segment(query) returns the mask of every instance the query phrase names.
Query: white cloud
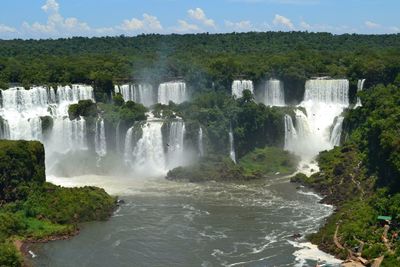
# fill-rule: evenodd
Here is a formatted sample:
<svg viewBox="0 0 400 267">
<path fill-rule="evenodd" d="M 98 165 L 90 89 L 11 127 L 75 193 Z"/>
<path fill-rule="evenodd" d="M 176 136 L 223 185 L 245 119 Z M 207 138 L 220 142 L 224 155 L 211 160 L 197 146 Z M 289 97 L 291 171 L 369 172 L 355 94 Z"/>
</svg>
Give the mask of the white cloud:
<svg viewBox="0 0 400 267">
<path fill-rule="evenodd" d="M 176 30 L 178 32 L 184 33 L 197 32 L 201 31 L 201 30 L 198 25 L 188 23 L 187 21 L 183 20 L 178 20 L 178 22 L 179 26 L 173 29 Z"/>
<path fill-rule="evenodd" d="M 236 31 L 238 32 L 255 30 L 253 27 L 252 23 L 248 20 L 238 21 L 239 22 L 234 22 L 227 20 L 225 22 L 225 26 L 231 30 Z"/>
<path fill-rule="evenodd" d="M 45 38 L 54 37 L 89 36 L 127 34 L 141 32 L 160 32 L 164 29 L 157 17 L 144 13 L 141 19 L 136 18 L 126 19 L 119 25 L 115 26 L 96 28 L 90 27 L 88 23 L 81 21 L 77 18 L 71 17 L 64 18 L 60 12 L 60 4 L 55 0 L 46 0 L 46 3 L 40 8 L 48 15 L 46 23 L 35 22 L 31 23 L 24 22 L 22 25 L 22 32 L 24 37 Z"/>
<path fill-rule="evenodd" d="M 400 27 L 395 26 L 391 26 L 390 28 L 389 26 L 389 30 L 393 32 L 398 33 L 400 32 Z"/>
<path fill-rule="evenodd" d="M 365 23 L 364 23 L 367 28 L 372 29 L 376 29 L 381 27 L 381 25 L 371 21 L 365 21 Z"/>
<path fill-rule="evenodd" d="M 123 25 L 118 26 L 117 28 L 126 32 L 142 31 L 143 32 L 152 32 L 161 31 L 163 28 L 158 18 L 145 13 L 142 20 L 135 18 L 130 19 L 132 20 L 124 20 L 122 24 Z"/>
<path fill-rule="evenodd" d="M 194 20 L 198 21 L 204 25 L 204 26 L 211 27 L 216 27 L 215 23 L 213 19 L 207 18 L 206 14 L 204 12 L 201 8 L 197 8 L 193 9 L 189 9 L 188 12 L 189 17 Z"/>
<path fill-rule="evenodd" d="M 282 26 L 287 28 L 291 30 L 295 29 L 294 28 L 294 26 L 290 19 L 287 18 L 278 14 L 276 14 L 273 21 L 273 24 L 278 26 Z"/>
<path fill-rule="evenodd" d="M 135 18 L 130 19 L 132 20 L 124 20 L 120 28 L 121 29 L 125 31 L 136 31 L 141 29 L 145 26 L 144 25 L 143 21 L 140 20 Z"/>
<path fill-rule="evenodd" d="M 47 0 L 45 5 L 42 6 L 42 10 L 46 12 L 48 15 L 47 23 L 43 24 L 36 22 L 31 24 L 24 22 L 22 26 L 24 30 L 27 35 L 34 35 L 40 37 L 57 37 L 77 35 L 86 35 L 90 33 L 91 29 L 87 23 L 78 20 L 77 18 L 73 17 L 64 18 L 59 12 L 59 4 L 54 0 Z"/>
<path fill-rule="evenodd" d="M 54 0 L 47 0 L 46 4 L 41 7 L 45 12 L 58 12 L 59 8 L 59 4 Z"/>
<path fill-rule="evenodd" d="M 14 28 L 3 24 L 0 24 L 0 33 L 15 33 L 18 31 Z"/>
<path fill-rule="evenodd" d="M 311 25 L 304 21 L 301 21 L 300 24 L 301 29 L 306 30 L 310 30 L 312 28 Z"/>
</svg>

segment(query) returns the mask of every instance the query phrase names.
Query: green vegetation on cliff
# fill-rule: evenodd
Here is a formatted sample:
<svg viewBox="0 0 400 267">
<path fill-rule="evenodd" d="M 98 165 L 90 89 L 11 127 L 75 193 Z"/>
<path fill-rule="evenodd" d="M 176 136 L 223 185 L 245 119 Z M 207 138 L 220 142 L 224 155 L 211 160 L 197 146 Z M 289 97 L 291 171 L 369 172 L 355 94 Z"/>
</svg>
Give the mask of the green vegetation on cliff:
<svg viewBox="0 0 400 267">
<path fill-rule="evenodd" d="M 370 260 L 382 255 L 386 256 L 381 266 L 400 266 L 400 241 L 397 236 L 400 232 L 400 119 L 400 88 L 396 85 L 380 85 L 360 93 L 363 106 L 346 111 L 344 125 L 345 144 L 330 151 L 322 152 L 318 158 L 320 172 L 308 177 L 299 174 L 291 180 L 311 186 L 326 196 L 324 202 L 334 204 L 337 208 L 335 214 L 329 218 L 325 226 L 321 228 L 319 232 L 311 236 L 311 240 L 316 243 L 324 250 L 345 258 L 352 254 L 361 256 Z M 384 222 L 378 220 L 378 215 L 391 216 L 392 221 L 386 234 L 383 226 Z M 337 230 L 336 240 L 347 249 L 341 249 L 333 241 Z"/>
<path fill-rule="evenodd" d="M 0 140 L 0 239 L 0 266 L 22 266 L 22 257 L 16 247 L 15 240 L 29 241 L 44 240 L 60 237 L 67 237 L 76 233 L 78 229 L 77 223 L 93 220 L 102 220 L 108 218 L 115 205 L 115 199 L 111 197 L 102 189 L 93 187 L 73 188 L 63 188 L 45 182 L 44 149 L 42 144 L 38 142 Z"/>
</svg>

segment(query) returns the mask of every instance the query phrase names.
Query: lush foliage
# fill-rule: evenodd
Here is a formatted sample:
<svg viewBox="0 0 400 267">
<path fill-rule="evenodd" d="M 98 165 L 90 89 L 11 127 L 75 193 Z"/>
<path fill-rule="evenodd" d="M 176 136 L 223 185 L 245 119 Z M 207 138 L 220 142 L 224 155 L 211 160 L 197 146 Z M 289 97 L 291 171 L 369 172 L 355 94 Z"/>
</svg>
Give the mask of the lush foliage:
<svg viewBox="0 0 400 267">
<path fill-rule="evenodd" d="M 192 182 L 215 181 L 246 181 L 248 180 L 264 178 L 268 176 L 280 174 L 289 174 L 294 172 L 298 163 L 298 159 L 289 153 L 279 148 L 273 147 L 266 147 L 262 149 L 258 148 L 248 154 L 239 160 L 238 164 L 236 164 L 229 158 L 218 156 L 210 156 L 203 158 L 197 163 L 193 165 L 185 167 L 179 167 L 169 171 L 166 178 L 172 180 L 184 180 Z"/>
<path fill-rule="evenodd" d="M 45 240 L 54 236 L 67 236 L 75 233 L 77 229 L 77 223 L 92 220 L 100 220 L 108 218 L 115 205 L 115 199 L 111 197 L 102 189 L 93 187 L 73 188 L 63 188 L 45 182 L 44 152 L 43 145 L 38 142 L 16 141 L 1 140 L 0 145 L 0 171 L 1 175 L 0 194 L 0 266 L 22 266 L 22 259 L 13 240 Z"/>
<path fill-rule="evenodd" d="M 289 107 L 268 107 L 260 103 L 256 103 L 248 90 L 245 90 L 242 98 L 236 99 L 229 94 L 222 92 L 211 91 L 195 95 L 192 101 L 183 103 L 179 105 L 172 103 L 168 105 L 156 105 L 153 112 L 156 117 L 161 117 L 165 119 L 180 117 L 184 119 L 189 128 L 193 125 L 193 131 L 185 133 L 189 139 L 196 140 L 199 126 L 203 131 L 206 141 L 208 153 L 215 154 L 222 154 L 227 155 L 229 152 L 229 137 L 228 132 L 232 129 L 235 142 L 235 150 L 239 158 L 256 148 L 262 148 L 266 146 L 283 146 L 284 140 L 284 114 L 293 114 L 293 108 Z"/>
<path fill-rule="evenodd" d="M 30 183 L 43 183 L 45 180 L 44 153 L 44 148 L 42 144 L 38 142 L 16 141 L 10 141 L 0 140 L 0 204 L 6 202 L 15 200 L 24 196 Z"/>
<path fill-rule="evenodd" d="M 344 124 L 345 136 L 345 145 L 329 151 L 322 152 L 318 158 L 320 172 L 309 177 L 298 175 L 292 180 L 310 185 L 327 196 L 324 201 L 333 203 L 338 207 L 338 211 L 328 219 L 327 224 L 316 234 L 312 235 L 311 240 L 319 244 L 321 248 L 344 258 L 348 255 L 347 251 L 338 249 L 332 241 L 337 225 L 339 225 L 338 240 L 347 248 L 351 249 L 355 253 L 362 240 L 365 244 L 361 255 L 369 260 L 385 254 L 382 266 L 399 266 L 400 242 L 395 236 L 400 232 L 400 142 L 399 132 L 400 126 L 400 91 L 397 85 L 379 85 L 360 94 L 362 103 L 362 107 L 346 111 Z M 392 216 L 393 220 L 387 235 L 387 244 L 382 236 L 384 232 L 383 224 L 377 220 L 378 215 Z"/>
<path fill-rule="evenodd" d="M 96 104 L 91 101 L 93 100 L 80 100 L 77 104 L 73 104 L 69 106 L 68 111 L 69 118 L 72 120 L 77 118 L 81 116 L 86 117 L 96 117 L 97 115 L 97 111 Z"/>
<path fill-rule="evenodd" d="M 201 159 L 198 163 L 193 165 L 185 167 L 178 167 L 168 172 L 166 179 L 171 180 L 177 180 L 193 182 L 216 181 L 242 181 L 254 179 L 257 177 L 245 175 L 244 170 L 241 166 L 234 164 L 230 158 L 210 157 Z"/>
<path fill-rule="evenodd" d="M 262 176 L 269 175 L 287 175 L 295 172 L 298 164 L 299 159 L 295 156 L 286 151 L 276 147 L 266 147 L 264 148 L 258 148 L 251 152 L 247 154 L 239 160 L 239 166 L 243 167 L 247 175 L 254 175 L 261 174 Z"/>
<path fill-rule="evenodd" d="M 360 95 L 364 107 L 349 111 L 346 118 L 345 125 L 349 133 L 349 141 L 357 143 L 360 148 L 366 155 L 366 163 L 370 171 L 378 175 L 380 184 L 390 186 L 396 191 L 400 190 L 400 99 L 400 91 L 399 87 L 392 85 L 386 86 L 380 85 Z"/>
<path fill-rule="evenodd" d="M 254 80 L 257 86 L 264 78 L 274 77 L 283 80 L 289 93 L 285 96 L 288 103 L 302 98 L 302 89 L 305 79 L 322 73 L 334 77 L 350 77 L 355 90 L 356 78 L 365 77 L 370 85 L 393 82 L 400 70 L 400 39 L 398 35 L 334 35 L 327 33 L 286 32 L 254 32 L 253 33 L 166 35 L 142 35 L 135 37 L 76 38 L 52 40 L 0 40 L 0 87 L 6 87 L 8 83 L 20 83 L 26 86 L 30 84 L 80 83 L 93 84 L 95 88 L 95 97 L 97 101 L 106 102 L 109 98 L 113 83 L 135 79 L 147 81 L 155 85 L 160 81 L 180 77 L 188 83 L 188 88 L 197 90 L 211 89 L 229 91 L 232 80 L 238 77 L 244 77 Z"/>
</svg>

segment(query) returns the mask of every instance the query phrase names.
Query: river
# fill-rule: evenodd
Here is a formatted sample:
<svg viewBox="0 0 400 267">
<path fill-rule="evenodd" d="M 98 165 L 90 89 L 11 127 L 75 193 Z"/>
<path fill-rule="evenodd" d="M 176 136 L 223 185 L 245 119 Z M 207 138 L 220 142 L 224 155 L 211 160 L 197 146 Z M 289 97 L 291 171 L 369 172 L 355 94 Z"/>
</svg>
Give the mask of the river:
<svg viewBox="0 0 400 267">
<path fill-rule="evenodd" d="M 285 178 L 275 178 L 244 184 L 211 182 L 198 184 L 167 181 L 161 178 L 145 179 L 93 176 L 82 176 L 70 178 L 47 177 L 49 181 L 65 186 L 95 185 L 105 188 L 110 194 L 117 195 L 125 201 L 108 221 L 82 224 L 80 234 L 70 240 L 58 241 L 35 245 L 30 248 L 37 256 L 31 260 L 35 266 L 84 266 L 88 267 L 115 266 L 252 266 L 315 266 L 318 259 L 336 264 L 340 261 L 320 251 L 304 239 L 294 240 L 291 235 L 299 233 L 303 236 L 316 231 L 333 211 L 331 206 L 320 204 L 320 197 L 304 188 L 298 189 Z"/>
</svg>

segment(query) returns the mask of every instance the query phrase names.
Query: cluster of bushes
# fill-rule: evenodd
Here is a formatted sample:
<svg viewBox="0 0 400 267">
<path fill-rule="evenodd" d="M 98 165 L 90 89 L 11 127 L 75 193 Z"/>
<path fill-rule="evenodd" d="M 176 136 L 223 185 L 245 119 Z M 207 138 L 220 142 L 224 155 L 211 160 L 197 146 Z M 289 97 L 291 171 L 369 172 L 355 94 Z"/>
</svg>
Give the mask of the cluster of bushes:
<svg viewBox="0 0 400 267">
<path fill-rule="evenodd" d="M 245 181 L 263 178 L 274 175 L 285 175 L 293 173 L 296 169 L 298 162 L 298 158 L 295 156 L 279 148 L 273 147 L 257 148 L 239 160 L 236 165 L 229 157 L 215 156 L 208 156 L 201 159 L 198 163 L 185 167 L 179 167 L 169 171 L 166 178 L 170 180 L 182 180 L 192 182 L 217 181 Z"/>
</svg>

